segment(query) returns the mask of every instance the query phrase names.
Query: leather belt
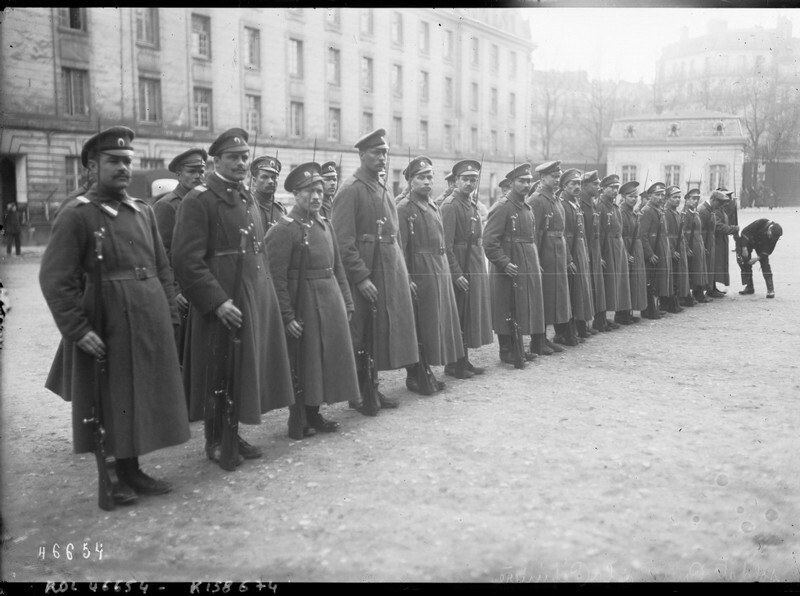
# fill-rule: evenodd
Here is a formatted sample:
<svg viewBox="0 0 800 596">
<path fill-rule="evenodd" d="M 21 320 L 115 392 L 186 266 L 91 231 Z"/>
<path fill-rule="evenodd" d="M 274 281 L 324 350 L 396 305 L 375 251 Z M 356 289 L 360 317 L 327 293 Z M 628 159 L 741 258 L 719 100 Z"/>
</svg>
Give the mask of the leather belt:
<svg viewBox="0 0 800 596">
<path fill-rule="evenodd" d="M 608 235 L 607 233 L 607 238 L 621 238 L 621 234 L 619 233 L 609 233 Z"/>
<path fill-rule="evenodd" d="M 393 244 L 395 240 L 395 233 L 387 236 L 380 236 L 380 243 Z M 358 238 L 362 242 L 375 242 L 376 236 L 373 234 L 363 234 Z"/>
<path fill-rule="evenodd" d="M 241 252 L 238 248 L 234 248 L 228 249 L 215 250 L 211 256 L 215 257 L 237 255 Z M 247 254 L 253 252 L 254 254 L 258 254 L 262 252 L 262 247 L 260 242 L 258 242 L 255 251 L 248 250 L 243 254 Z"/>
<path fill-rule="evenodd" d="M 472 243 L 472 246 L 481 246 L 483 245 L 483 241 L 482 237 L 480 238 L 474 239 Z M 467 246 L 467 242 L 456 242 L 452 245 L 455 247 L 465 247 Z"/>
<path fill-rule="evenodd" d="M 563 237 L 565 233 L 561 230 L 557 230 L 553 231 L 548 230 L 546 233 L 547 237 Z"/>
<path fill-rule="evenodd" d="M 437 249 L 426 250 L 424 249 L 415 251 L 416 254 L 429 254 L 444 255 L 445 253 L 445 247 L 440 247 Z"/>
<path fill-rule="evenodd" d="M 138 267 L 131 269 L 114 271 L 103 274 L 103 279 L 107 281 L 114 281 L 133 280 L 142 281 L 154 277 L 158 274 L 153 267 Z"/>
<path fill-rule="evenodd" d="M 323 269 L 307 269 L 305 272 L 305 279 L 321 279 L 333 277 L 333 268 L 325 268 Z M 299 279 L 299 270 L 293 269 L 295 270 L 289 270 L 287 275 L 289 279 Z"/>
<path fill-rule="evenodd" d="M 526 239 L 516 238 L 512 241 L 516 243 L 530 244 L 534 244 L 534 241 L 531 239 Z M 508 240 L 504 241 L 507 242 L 511 242 Z"/>
</svg>

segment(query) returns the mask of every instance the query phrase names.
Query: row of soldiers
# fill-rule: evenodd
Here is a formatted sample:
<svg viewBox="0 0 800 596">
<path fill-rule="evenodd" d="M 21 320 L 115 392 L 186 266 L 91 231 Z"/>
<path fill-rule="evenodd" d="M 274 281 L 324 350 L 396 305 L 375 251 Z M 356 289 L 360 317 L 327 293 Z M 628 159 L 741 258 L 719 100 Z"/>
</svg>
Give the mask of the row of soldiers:
<svg viewBox="0 0 800 596">
<path fill-rule="evenodd" d="M 138 496 L 168 493 L 172 485 L 142 472 L 138 456 L 189 440 L 188 420 L 204 420 L 207 457 L 228 471 L 263 452 L 239 436 L 233 466 L 223 463 L 221 443 L 224 410 L 216 396 L 226 387 L 238 408 L 237 423 L 258 424 L 264 412 L 288 406 L 288 435 L 296 440 L 338 429 L 338 424 L 320 414 L 320 405 L 345 401 L 367 417 L 399 403 L 380 391 L 376 372 L 406 367 L 406 389 L 426 396 L 446 388 L 429 367 L 444 366 L 444 374 L 464 380 L 486 372 L 469 360 L 469 351 L 491 343 L 497 333 L 501 361 L 514 364 L 520 335 L 532 338 L 523 351 L 525 361 L 563 351 L 593 335 L 639 321 L 635 311 L 654 320 L 662 316 L 661 304 L 673 312 L 715 293 L 715 282 L 729 283 L 716 258 L 737 226 L 729 225 L 721 206 L 730 196 L 718 191 L 698 210 L 699 191 L 687 192 L 683 214 L 677 212 L 681 191 L 658 182 L 647 189 L 648 202 L 637 215 L 638 183 L 571 169 L 562 172 L 557 160 L 540 165 L 535 189 L 531 164 L 523 163 L 507 174 L 508 193 L 483 214 L 478 199 L 482 163 L 462 159 L 451 168 L 452 192 L 438 204 L 432 197 L 434 167 L 426 155 L 410 159 L 403 172 L 409 188 L 397 198 L 388 189 L 389 147 L 382 128 L 365 135 L 355 143 L 361 166 L 339 187 L 336 164 L 301 163 L 286 176 L 283 187 L 295 197 L 290 210 L 274 198 L 282 166 L 276 157 L 260 156 L 251 161 L 247 132 L 237 128 L 226 131 L 207 150 L 196 147 L 177 156 L 170 165 L 180 184 L 153 207 L 126 194 L 132 167 L 134 131 L 117 125 L 88 139 L 80 156 L 96 182 L 60 210 L 41 263 L 40 285 L 63 338 L 45 386 L 72 403 L 75 452 L 98 450 L 89 422 L 102 410 L 107 452 L 115 459 L 114 503 L 133 503 Z M 235 371 L 225 356 L 233 338 L 240 347 Z M 107 373 L 98 379 L 100 361 L 107 362 Z M 210 155 L 215 171 L 204 172 Z"/>
</svg>

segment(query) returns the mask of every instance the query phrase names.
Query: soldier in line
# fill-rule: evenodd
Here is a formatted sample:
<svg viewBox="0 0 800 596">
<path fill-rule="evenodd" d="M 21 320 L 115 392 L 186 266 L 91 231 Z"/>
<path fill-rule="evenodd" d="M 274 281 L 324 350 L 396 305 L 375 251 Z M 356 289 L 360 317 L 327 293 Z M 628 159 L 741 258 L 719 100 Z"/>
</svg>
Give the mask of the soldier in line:
<svg viewBox="0 0 800 596">
<path fill-rule="evenodd" d="M 729 259 L 728 255 L 729 249 L 728 237 L 738 232 L 738 226 L 729 224 L 728 216 L 724 208 L 725 203 L 731 200 L 732 192 L 717 189 L 712 192 L 707 202 L 700 207 L 701 217 L 704 222 L 714 220 L 713 233 L 709 227 L 708 236 L 714 235 L 712 246 L 708 246 L 710 254 L 708 271 L 709 275 L 709 290 L 708 295 L 714 298 L 725 298 L 725 293 L 717 289 L 716 284 L 720 283 L 726 286 L 730 285 L 729 266 Z M 709 213 L 713 214 L 713 218 L 709 218 Z"/>
<path fill-rule="evenodd" d="M 359 152 L 360 166 L 353 175 L 344 181 L 333 202 L 332 222 L 354 301 L 354 312 L 350 324 L 353 348 L 358 351 L 365 341 L 364 333 L 370 313 L 370 304 L 374 304 L 377 309 L 374 362 L 377 370 L 391 370 L 417 363 L 418 356 L 409 278 L 402 252 L 397 242 L 398 218 L 395 204 L 381 175 L 386 171 L 389 145 L 385 142 L 385 129 L 376 129 L 358 140 L 355 145 Z M 380 406 L 384 408 L 396 408 L 399 402 L 378 392 Z M 367 415 L 373 414 L 364 409 L 359 396 L 353 396 L 352 406 Z M 376 242 L 380 242 L 380 263 L 373 263 Z M 378 237 L 378 221 L 382 221 L 382 229 Z"/>
<path fill-rule="evenodd" d="M 648 276 L 648 309 L 641 314 L 646 317 L 652 319 L 659 319 L 667 313 L 661 310 L 658 297 L 671 295 L 672 275 L 672 262 L 665 216 L 663 210 L 663 203 L 665 196 L 666 185 L 660 182 L 656 182 L 648 189 L 649 203 L 642 208 L 639 219 L 639 236 L 642 242 Z"/>
<path fill-rule="evenodd" d="M 764 218 L 753 221 L 741 231 L 738 260 L 741 269 L 742 283 L 746 285 L 739 293 L 743 295 L 754 294 L 752 266 L 759 261 L 767 288 L 766 297 L 771 299 L 775 297 L 772 271 L 769 258 L 773 252 L 777 242 L 782 235 L 782 227 L 776 222 Z"/>
<path fill-rule="evenodd" d="M 453 170 L 444 177 L 446 184 L 447 182 L 447 187 L 434 201 L 438 207 L 441 207 L 443 203 L 448 197 L 452 195 L 455 189 L 455 176 Z"/>
<path fill-rule="evenodd" d="M 277 157 L 267 156 L 260 156 L 251 162 L 250 171 L 252 178 L 253 195 L 262 217 L 264 230 L 268 231 L 287 211 L 286 207 L 275 198 L 278 180 L 282 166 Z"/>
<path fill-rule="evenodd" d="M 596 170 L 583 173 L 580 203 L 584 218 L 584 225 L 592 275 L 594 306 L 595 315 L 592 327 L 598 331 L 610 331 L 619 327 L 617 323 L 607 320 L 605 315 L 606 309 L 603 269 L 605 265 L 602 255 L 600 243 L 600 229 L 599 214 L 595 207 L 595 201 L 598 194 L 600 181 Z"/>
<path fill-rule="evenodd" d="M 581 188 L 582 173 L 576 169 L 569 169 L 560 176 L 559 185 L 561 189 L 560 198 L 565 214 L 565 235 L 567 254 L 571 305 L 575 330 L 579 338 L 583 340 L 599 332 L 592 329 L 591 323 L 594 317 L 590 261 L 586 241 L 583 215 L 578 198 Z M 542 185 L 546 184 L 545 180 L 548 176 L 542 176 Z"/>
<path fill-rule="evenodd" d="M 641 312 L 647 310 L 647 274 L 642 243 L 638 233 L 638 216 L 634 210 L 639 198 L 637 189 L 640 184 L 636 181 L 628 181 L 619 188 L 619 194 L 622 200 L 620 208 L 620 214 L 622 218 L 622 238 L 626 248 L 629 273 L 629 280 L 631 307 L 626 316 L 622 315 L 629 323 L 635 323 L 640 321 L 640 317 L 633 315 L 633 311 Z"/>
<path fill-rule="evenodd" d="M 525 202 L 531 207 L 536 225 L 535 238 L 542 274 L 542 287 L 545 325 L 553 325 L 555 334 L 553 343 L 545 335 L 543 341 L 546 346 L 555 352 L 564 350 L 559 345 L 576 346 L 578 342 L 577 337 L 573 334 L 570 323 L 572 317 L 567 270 L 567 251 L 564 235 L 564 207 L 553 193 L 561 174 L 560 161 L 551 161 L 539 165 L 535 170 L 540 176 L 541 183 L 537 189 Z"/>
<path fill-rule="evenodd" d="M 323 195 L 322 204 L 318 214 L 327 219 L 330 219 L 332 208 L 332 202 L 338 188 L 338 174 L 336 164 L 332 160 L 324 163 L 320 166 L 320 170 L 323 184 Z"/>
<path fill-rule="evenodd" d="M 131 179 L 134 131 L 117 125 L 92 136 L 82 147 L 81 160 L 97 182 L 58 214 L 41 265 L 38 282 L 63 338 L 45 386 L 71 403 L 74 450 L 77 454 L 95 451 L 92 426 L 82 421 L 92 418 L 96 386 L 100 384 L 106 454 L 115 458 L 118 480 L 112 494 L 115 504 L 130 504 L 140 495 L 158 495 L 171 491 L 170 483 L 152 478 L 141 470 L 138 457 L 152 451 L 186 442 L 190 436 L 177 356 L 171 328 L 179 323 L 173 280 L 152 209 L 142 200 L 130 197 L 126 192 Z M 94 274 L 100 266 L 103 317 L 99 328 L 95 327 L 95 295 Z M 106 379 L 96 379 L 96 359 L 107 359 Z M 103 262 L 94 258 L 99 244 Z"/>
<path fill-rule="evenodd" d="M 667 312 L 678 313 L 682 311 L 680 299 L 689 294 L 689 288 L 688 255 L 683 230 L 685 226 L 685 219 L 682 213 L 677 210 L 681 199 L 679 186 L 671 186 L 666 189 L 667 200 L 665 212 L 672 262 L 672 295 L 666 300 Z"/>
<path fill-rule="evenodd" d="M 601 182 L 602 192 L 599 199 L 597 208 L 599 215 L 601 246 L 601 256 L 605 264 L 603 270 L 604 287 L 606 295 L 606 308 L 610 311 L 614 311 L 614 323 L 626 325 L 632 323 L 629 317 L 631 307 L 630 300 L 630 286 L 628 256 L 625 244 L 622 237 L 622 215 L 619 207 L 616 203 L 616 199 L 620 185 L 619 176 L 612 174 L 605 177 Z"/>
<path fill-rule="evenodd" d="M 499 189 L 499 193 L 497 198 L 495 202 L 498 200 L 506 198 L 507 195 L 510 189 L 510 183 L 509 179 L 503 178 L 498 185 Z"/>
<path fill-rule="evenodd" d="M 454 377 L 466 376 L 459 372 L 465 370 L 474 375 L 484 374 L 484 368 L 476 367 L 469 359 L 468 348 L 478 348 L 493 342 L 491 322 L 491 307 L 490 290 L 483 247 L 483 222 L 477 207 L 471 196 L 478 186 L 481 164 L 474 160 L 461 160 L 451 168 L 455 183 L 454 192 L 442 203 L 441 212 L 445 237 L 445 246 L 455 292 L 461 328 L 467 334 L 463 337 L 465 349 L 464 359 L 460 367 L 447 365 L 444 373 Z"/>
<path fill-rule="evenodd" d="M 295 404 L 289 407 L 288 435 L 299 441 L 307 434 L 307 427 L 323 433 L 336 431 L 339 424 L 323 417 L 319 411 L 323 403 L 330 404 L 350 399 L 359 392 L 355 361 L 349 334 L 349 320 L 353 310 L 353 303 L 332 225 L 321 213 L 325 183 L 320 165 L 312 162 L 298 166 L 286 177 L 284 188 L 295 195 L 295 206 L 268 231 L 265 241 L 270 268 L 295 368 Z"/>
<path fill-rule="evenodd" d="M 414 158 L 402 172 L 412 192 L 397 205 L 400 244 L 410 273 L 412 291 L 416 296 L 418 303 L 419 328 L 423 337 L 417 339 L 422 343 L 428 365 L 450 365 L 454 367 L 457 360 L 464 358 L 464 346 L 459 323 L 457 306 L 452 285 L 452 279 L 446 254 L 444 229 L 438 207 L 430 196 L 433 177 L 433 167 L 429 157 L 421 156 Z M 417 364 L 406 367 L 407 373 L 406 386 L 410 391 L 419 392 L 420 388 L 417 384 Z M 438 380 L 436 390 L 444 389 L 444 382 Z M 412 225 L 414 234 L 412 253 L 411 246 L 411 231 Z M 473 377 L 472 372 L 465 371 L 464 378 Z"/>
<path fill-rule="evenodd" d="M 250 152 L 247 133 L 238 127 L 223 132 L 207 151 L 214 159 L 214 172 L 206 175 L 205 182 L 188 193 L 179 206 L 173 238 L 173 267 L 184 294 L 191 304 L 189 340 L 185 348 L 183 376 L 189 392 L 192 419 L 205 418 L 206 457 L 220 464 L 222 418 L 224 413 L 215 400 L 215 391 L 224 385 L 227 374 L 224 357 L 232 330 L 238 328 L 241 341 L 241 367 L 236 376 L 235 391 L 231 398 L 238 402 L 240 424 L 259 425 L 262 413 L 293 404 L 292 381 L 282 318 L 263 245 L 265 232 L 258 206 L 244 184 Z M 262 451 L 239 437 L 239 465 L 243 460 L 261 457 Z M 241 258 L 240 301 L 234 304 L 237 262 Z M 242 229 L 246 232 L 245 253 L 241 255 Z"/>
<path fill-rule="evenodd" d="M 525 359 L 532 362 L 538 353 L 543 353 L 545 327 L 542 291 L 541 270 L 534 236 L 535 224 L 532 210 L 524 201 L 532 184 L 531 164 L 523 163 L 505 176 L 511 183 L 509 194 L 497 202 L 489 213 L 484 232 L 484 245 L 486 256 L 491 264 L 493 327 L 498 337 L 501 362 L 513 364 L 513 330 L 508 319 L 510 311 L 511 292 L 515 292 L 516 310 L 516 319 L 523 335 L 531 335 L 531 351 L 525 351 Z"/>
<path fill-rule="evenodd" d="M 705 297 L 704 291 L 708 284 L 706 251 L 703 239 L 702 224 L 697 208 L 700 195 L 700 189 L 690 189 L 684 197 L 684 236 L 687 249 L 687 260 L 689 275 L 690 294 L 684 299 L 684 305 L 693 305 L 697 303 L 707 303 L 713 300 Z"/>
</svg>

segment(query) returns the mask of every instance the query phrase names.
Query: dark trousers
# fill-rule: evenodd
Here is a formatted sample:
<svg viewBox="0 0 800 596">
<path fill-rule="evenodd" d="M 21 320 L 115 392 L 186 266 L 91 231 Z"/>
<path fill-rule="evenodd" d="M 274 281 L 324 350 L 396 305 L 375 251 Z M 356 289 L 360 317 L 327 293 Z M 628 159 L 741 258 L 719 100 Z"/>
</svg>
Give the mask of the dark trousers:
<svg viewBox="0 0 800 596">
<path fill-rule="evenodd" d="M 753 287 L 753 267 L 749 262 L 749 258 L 745 259 L 743 258 L 739 261 L 742 283 L 748 287 Z M 761 269 L 768 289 L 771 289 L 773 285 L 773 276 L 771 266 L 769 260 L 769 255 L 764 255 L 760 257 Z"/>
<path fill-rule="evenodd" d="M 21 250 L 21 234 L 6 234 L 6 241 L 7 255 L 10 255 L 12 251 L 12 242 L 13 242 L 17 256 L 20 256 Z"/>
</svg>

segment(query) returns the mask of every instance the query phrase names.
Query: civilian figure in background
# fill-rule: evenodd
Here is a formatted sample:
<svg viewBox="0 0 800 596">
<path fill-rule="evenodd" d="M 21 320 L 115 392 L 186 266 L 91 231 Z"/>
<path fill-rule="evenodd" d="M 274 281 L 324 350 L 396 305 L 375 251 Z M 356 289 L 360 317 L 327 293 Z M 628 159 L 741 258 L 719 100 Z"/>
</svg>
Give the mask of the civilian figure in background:
<svg viewBox="0 0 800 596">
<path fill-rule="evenodd" d="M 20 257 L 21 251 L 21 241 L 22 227 L 16 202 L 12 202 L 7 205 L 3 219 L 3 233 L 5 234 L 7 255 L 11 255 L 12 251 L 12 243 L 15 248 L 15 255 Z"/>
<path fill-rule="evenodd" d="M 739 293 L 743 295 L 754 294 L 753 275 L 753 266 L 756 262 L 760 263 L 767 290 L 766 298 L 775 298 L 772 269 L 769 259 L 773 252 L 777 242 L 782 235 L 782 227 L 778 223 L 771 220 L 762 218 L 751 223 L 742 230 L 740 236 L 740 245 L 737 249 L 737 260 L 741 270 L 742 283 L 746 286 Z"/>
<path fill-rule="evenodd" d="M 619 188 L 619 194 L 622 200 L 620 211 L 623 223 L 622 236 L 626 249 L 628 263 L 631 304 L 631 308 L 627 317 L 629 323 L 635 323 L 640 321 L 640 317 L 633 315 L 634 310 L 641 312 L 647 310 L 647 275 L 642 242 L 639 236 L 639 216 L 634 210 L 638 200 L 638 191 L 639 183 L 635 181 L 628 181 Z"/>
<path fill-rule="evenodd" d="M 267 156 L 261 156 L 253 160 L 250 169 L 252 180 L 253 196 L 261 214 L 264 230 L 267 231 L 282 216 L 286 214 L 287 209 L 275 196 L 278 178 L 282 167 L 277 157 Z"/>
<path fill-rule="evenodd" d="M 189 439 L 188 422 L 172 328 L 179 323 L 173 280 L 152 209 L 143 201 L 130 197 L 126 192 L 131 179 L 134 132 L 126 127 L 114 126 L 95 135 L 86 142 L 81 153 L 82 164 L 90 169 L 96 182 L 88 192 L 60 211 L 43 257 L 39 277 L 41 289 L 63 338 L 45 386 L 72 404 L 72 427 L 75 453 L 96 451 L 92 426 L 83 421 L 94 416 L 95 387 L 100 387 L 100 399 L 106 454 L 115 458 L 118 481 L 111 492 L 115 504 L 130 504 L 140 495 L 156 495 L 170 492 L 171 484 L 147 476 L 139 467 L 138 457 L 152 451 L 182 443 Z M 96 304 L 96 276 L 102 279 L 102 305 Z M 106 359 L 106 375 L 98 379 L 96 360 Z M 97 323 L 98 307 L 103 319 Z"/>
<path fill-rule="evenodd" d="M 623 217 L 619 207 L 616 203 L 616 199 L 620 186 L 619 177 L 614 174 L 605 177 L 601 182 L 602 191 L 597 206 L 599 217 L 601 244 L 601 255 L 605 264 L 603 269 L 604 287 L 606 294 L 606 308 L 610 311 L 614 311 L 614 323 L 627 325 L 633 322 L 629 316 L 631 307 L 628 253 L 622 237 Z"/>
<path fill-rule="evenodd" d="M 730 285 L 729 266 L 729 258 L 728 254 L 729 248 L 728 236 L 738 232 L 738 226 L 730 225 L 727 213 L 724 208 L 724 204 L 731 199 L 732 192 L 718 189 L 712 192 L 707 202 L 700 206 L 700 214 L 706 238 L 713 238 L 713 242 L 707 242 L 706 247 L 709 251 L 709 260 L 708 264 L 709 284 L 708 296 L 715 298 L 725 298 L 725 293 L 717 289 L 716 283 L 720 283 L 726 286 Z"/>
<path fill-rule="evenodd" d="M 332 161 L 324 162 L 320 167 L 320 173 L 323 184 L 323 194 L 322 203 L 319 211 L 319 215 L 330 220 L 332 209 L 332 202 L 338 188 L 338 175 L 336 163 Z"/>
<path fill-rule="evenodd" d="M 296 205 L 267 232 L 266 243 L 270 267 L 289 343 L 290 354 L 295 366 L 295 404 L 290 407 L 288 435 L 297 441 L 308 435 L 307 426 L 321 433 L 337 431 L 338 423 L 323 418 L 319 406 L 353 399 L 359 392 L 355 361 L 349 331 L 349 319 L 353 311 L 353 302 L 331 224 L 320 212 L 324 195 L 324 181 L 320 174 L 320 166 L 313 162 L 300 165 L 290 172 L 284 183 L 285 189 L 294 194 Z"/>
</svg>

